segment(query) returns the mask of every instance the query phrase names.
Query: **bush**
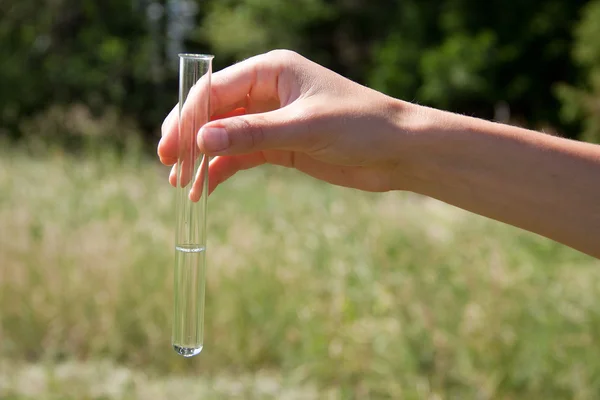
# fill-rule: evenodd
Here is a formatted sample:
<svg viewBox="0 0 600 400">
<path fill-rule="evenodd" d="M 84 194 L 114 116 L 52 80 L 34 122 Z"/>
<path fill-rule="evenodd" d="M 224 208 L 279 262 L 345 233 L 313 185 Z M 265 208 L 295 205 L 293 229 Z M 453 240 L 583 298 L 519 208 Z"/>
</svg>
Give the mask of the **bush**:
<svg viewBox="0 0 600 400">
<path fill-rule="evenodd" d="M 19 130 L 26 133 L 21 142 L 31 153 L 40 154 L 55 151 L 61 152 L 68 151 L 84 154 L 88 156 L 109 153 L 120 156 L 135 157 L 141 156 L 144 146 L 149 147 L 156 144 L 150 141 L 144 142 L 138 125 L 133 120 L 122 115 L 115 108 L 108 108 L 101 115 L 94 115 L 90 108 L 82 104 L 74 104 L 70 105 L 54 105 L 24 120 L 19 126 Z"/>
<path fill-rule="evenodd" d="M 580 69 L 582 73 L 582 80 L 575 85 L 570 85 L 563 83 L 556 86 L 556 92 L 562 102 L 561 117 L 566 123 L 576 123 L 581 120 L 583 127 L 582 140 L 600 143 L 600 43 L 597 39 L 600 35 L 600 0 L 596 0 L 589 3 L 582 11 L 582 17 L 574 32 L 575 39 L 572 56 L 574 62 Z"/>
</svg>

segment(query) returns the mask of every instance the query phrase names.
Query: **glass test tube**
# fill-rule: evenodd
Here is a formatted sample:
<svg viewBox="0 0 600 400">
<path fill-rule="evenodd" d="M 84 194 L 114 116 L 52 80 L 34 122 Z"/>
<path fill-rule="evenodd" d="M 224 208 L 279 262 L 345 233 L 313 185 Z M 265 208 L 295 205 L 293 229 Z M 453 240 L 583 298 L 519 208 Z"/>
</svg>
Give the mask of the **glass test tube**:
<svg viewBox="0 0 600 400">
<path fill-rule="evenodd" d="M 172 329 L 172 346 L 177 353 L 185 357 L 191 357 L 200 353 L 203 347 L 205 280 L 206 225 L 207 213 L 208 181 L 208 157 L 200 153 L 196 140 L 199 129 L 209 120 L 210 86 L 213 55 L 180 54 L 179 81 L 178 160 L 176 166 L 176 225 L 174 287 L 174 319 Z"/>
</svg>

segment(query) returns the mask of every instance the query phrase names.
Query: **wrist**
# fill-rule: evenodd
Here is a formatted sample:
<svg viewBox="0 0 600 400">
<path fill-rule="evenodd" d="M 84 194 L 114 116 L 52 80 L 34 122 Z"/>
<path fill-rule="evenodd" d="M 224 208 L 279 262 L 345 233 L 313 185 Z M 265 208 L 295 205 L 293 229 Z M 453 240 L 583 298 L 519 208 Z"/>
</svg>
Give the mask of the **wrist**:
<svg viewBox="0 0 600 400">
<path fill-rule="evenodd" d="M 453 114 L 423 106 L 395 99 L 394 127 L 396 140 L 394 166 L 391 179 L 392 190 L 403 190 L 423 194 L 427 193 L 427 187 L 434 185 L 436 180 L 439 180 L 439 158 L 446 145 L 440 137 L 445 135 L 444 131 L 451 129 L 451 125 L 456 125 L 458 121 L 449 121 Z"/>
</svg>

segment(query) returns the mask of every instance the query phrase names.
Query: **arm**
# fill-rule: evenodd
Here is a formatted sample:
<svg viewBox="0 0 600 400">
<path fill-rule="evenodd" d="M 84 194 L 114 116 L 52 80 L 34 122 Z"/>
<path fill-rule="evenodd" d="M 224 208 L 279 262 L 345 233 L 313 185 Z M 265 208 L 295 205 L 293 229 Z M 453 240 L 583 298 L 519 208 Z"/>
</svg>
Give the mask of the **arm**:
<svg viewBox="0 0 600 400">
<path fill-rule="evenodd" d="M 213 119 L 200 130 L 197 140 L 200 151 L 214 157 L 209 166 L 209 192 L 239 171 L 270 163 L 293 168 L 329 183 L 370 191 L 408 190 L 435 198 L 466 210 L 542 235 L 600 259 L 600 146 L 563 139 L 528 130 L 449 113 L 397 100 L 355 83 L 291 51 L 276 51 L 248 59 L 216 73 L 211 84 L 211 104 Z M 163 137 L 158 146 L 158 154 L 164 164 L 173 165 L 176 160 L 177 120 L 173 111 L 162 126 Z"/>
<path fill-rule="evenodd" d="M 600 258 L 600 146 L 566 139 L 519 128 L 421 107 L 417 113 L 422 121 L 417 128 L 419 134 L 414 136 L 419 156 L 418 178 L 413 185 L 415 191 L 478 214 L 534 232 L 593 256 Z"/>
</svg>

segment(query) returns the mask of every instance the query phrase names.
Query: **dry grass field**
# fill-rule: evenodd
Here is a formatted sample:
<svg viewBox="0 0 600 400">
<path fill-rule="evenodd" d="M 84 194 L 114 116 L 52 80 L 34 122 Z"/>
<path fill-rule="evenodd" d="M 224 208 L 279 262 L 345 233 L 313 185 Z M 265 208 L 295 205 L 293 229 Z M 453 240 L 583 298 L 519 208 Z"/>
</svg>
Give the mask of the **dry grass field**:
<svg viewBox="0 0 600 400">
<path fill-rule="evenodd" d="M 167 170 L 152 160 L 135 157 L 118 158 L 110 151 L 75 158 L 57 151 L 34 155 L 4 146 L 0 153 L 0 400 L 63 399 L 67 400 L 260 398 L 264 399 L 592 399 L 600 397 L 600 262 L 536 236 L 429 199 L 405 193 L 372 194 L 328 186 L 293 171 L 267 167 L 241 173 L 218 189 L 209 200 L 205 350 L 195 359 L 182 359 L 170 347 L 174 221 L 172 191 L 166 180 Z"/>
</svg>

